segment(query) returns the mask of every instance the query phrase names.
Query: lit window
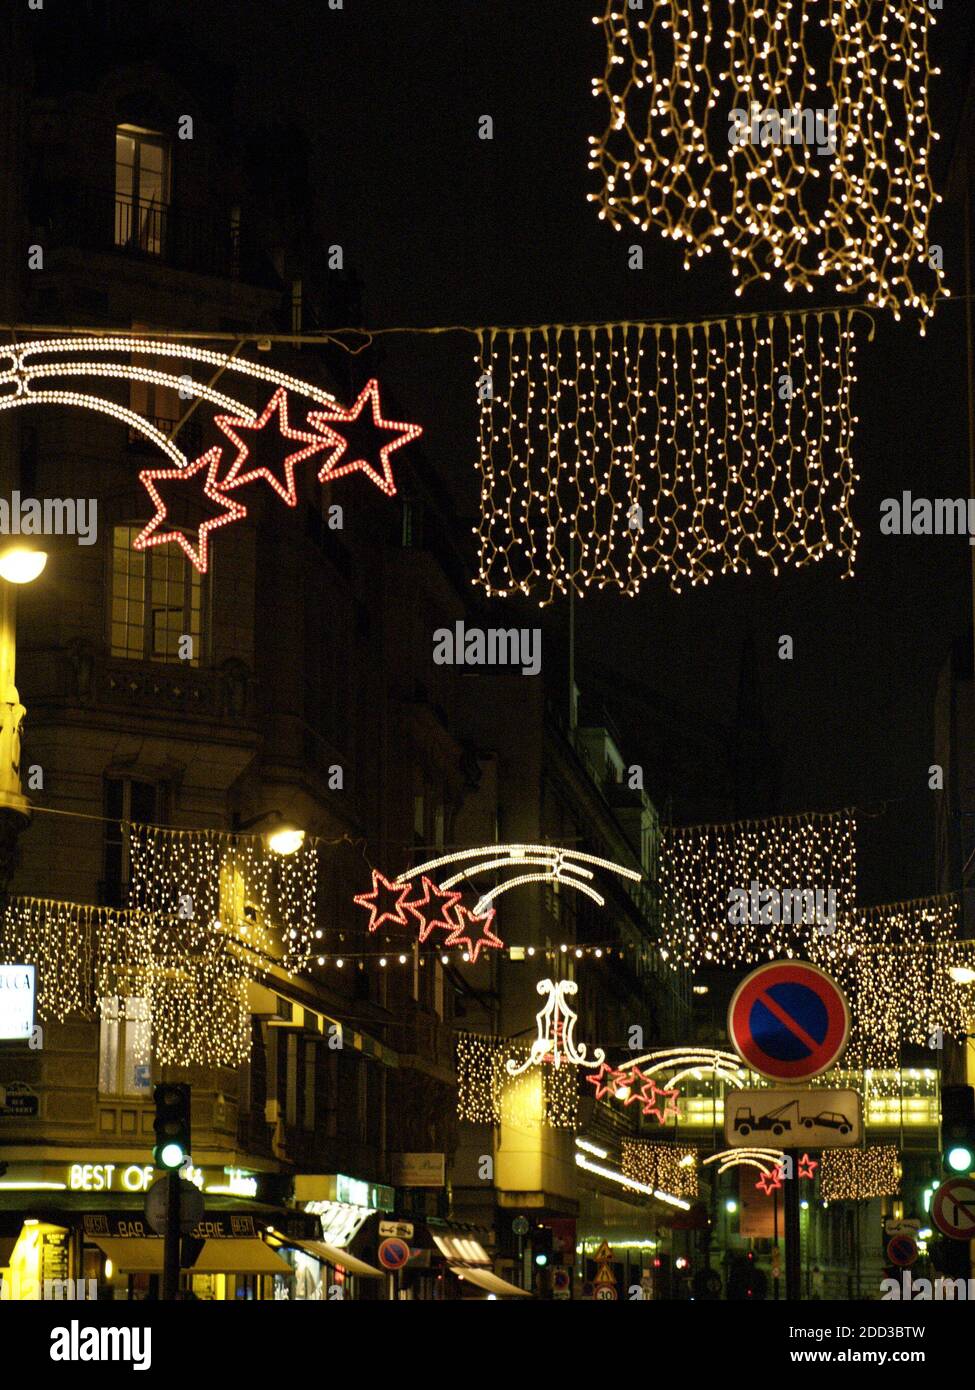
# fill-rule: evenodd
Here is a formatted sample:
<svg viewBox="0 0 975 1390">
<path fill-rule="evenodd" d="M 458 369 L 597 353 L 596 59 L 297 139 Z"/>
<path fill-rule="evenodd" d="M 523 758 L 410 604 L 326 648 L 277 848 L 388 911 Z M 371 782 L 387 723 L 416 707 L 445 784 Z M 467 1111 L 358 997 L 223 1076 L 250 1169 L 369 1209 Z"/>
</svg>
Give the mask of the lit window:
<svg viewBox="0 0 975 1390">
<path fill-rule="evenodd" d="M 202 577 L 177 546 L 169 545 L 136 552 L 131 543 L 142 527 L 123 525 L 113 529 L 111 612 L 111 648 L 113 656 L 173 663 L 187 658 L 180 658 L 180 639 L 185 636 L 192 637 L 192 656 L 187 663 L 198 667 L 200 660 L 202 594 Z"/>
<path fill-rule="evenodd" d="M 120 125 L 116 131 L 115 222 L 115 244 L 137 249 L 152 255 L 162 255 L 165 243 L 166 219 L 170 195 L 170 161 L 168 140 L 162 134 L 127 125 Z"/>
<path fill-rule="evenodd" d="M 149 1050 L 149 1014 L 145 998 L 126 996 L 109 996 L 100 999 L 100 1022 L 98 1090 L 101 1095 L 122 1096 L 142 1096 L 151 1090 L 151 1068 L 146 1060 Z"/>
</svg>

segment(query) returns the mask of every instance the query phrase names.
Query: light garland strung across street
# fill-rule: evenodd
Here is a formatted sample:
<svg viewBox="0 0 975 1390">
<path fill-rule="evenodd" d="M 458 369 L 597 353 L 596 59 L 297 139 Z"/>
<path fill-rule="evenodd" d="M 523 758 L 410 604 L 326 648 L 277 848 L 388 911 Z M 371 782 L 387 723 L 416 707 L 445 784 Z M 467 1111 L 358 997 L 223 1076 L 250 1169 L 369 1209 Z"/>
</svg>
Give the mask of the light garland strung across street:
<svg viewBox="0 0 975 1390">
<path fill-rule="evenodd" d="M 826 1149 L 822 1151 L 820 1174 L 820 1197 L 827 1201 L 861 1200 L 899 1194 L 902 1172 L 897 1148 L 891 1145 L 874 1145 L 861 1149 Z"/>
<path fill-rule="evenodd" d="M 781 1150 L 743 1147 L 719 1151 L 703 1160 L 704 1167 L 717 1162 L 719 1175 L 734 1167 L 743 1166 L 755 1167 L 765 1178 L 772 1178 L 785 1163 L 785 1153 Z"/>
<path fill-rule="evenodd" d="M 624 1139 L 622 1143 L 622 1172 L 627 1178 L 641 1182 L 654 1189 L 660 1189 L 682 1198 L 696 1198 L 699 1194 L 697 1150 L 691 1147 L 642 1140 Z"/>
<path fill-rule="evenodd" d="M 274 853 L 263 836 L 202 829 L 169 829 L 143 824 L 127 825 L 131 871 L 130 905 L 133 909 L 230 931 L 241 946 L 275 958 L 291 975 L 307 969 L 321 930 L 316 928 L 318 845 L 308 837 L 293 854 Z"/>
<path fill-rule="evenodd" d="M 607 0 L 601 22 L 608 48 L 605 73 L 593 83 L 594 95 L 608 102 L 608 127 L 601 137 L 591 137 L 590 168 L 599 174 L 600 188 L 588 197 L 617 231 L 628 221 L 644 232 L 652 225 L 683 246 L 685 269 L 719 243 L 729 254 L 739 296 L 751 282 L 774 280 L 790 291 L 827 281 L 846 294 L 862 292 L 877 307 L 919 310 L 922 327 L 943 287 L 939 260 L 928 240 L 934 194 L 930 166 L 933 133 L 928 106 L 929 34 L 936 20 L 925 0 L 875 5 L 845 0 L 793 0 L 783 5 L 754 0 L 719 6 L 704 0 L 649 0 L 645 16 L 621 0 Z"/>
<path fill-rule="evenodd" d="M 557 1069 L 565 1063 L 587 1068 L 599 1067 L 605 1061 L 605 1051 L 594 1046 L 593 1057 L 589 1058 L 587 1045 L 575 1043 L 575 1028 L 578 1016 L 567 1001 L 579 991 L 576 981 L 543 979 L 537 982 L 536 991 L 548 1000 L 536 1014 L 537 1035 L 531 1044 L 527 1059 L 509 1058 L 506 1062 L 506 1069 L 511 1076 L 519 1075 L 530 1067 L 542 1063 L 551 1064 Z"/>
<path fill-rule="evenodd" d="M 248 515 L 237 490 L 262 481 L 289 507 L 298 505 L 295 466 L 315 454 L 328 453 L 317 479 L 324 484 L 359 470 L 389 497 L 397 493 L 390 458 L 395 451 L 422 434 L 421 426 L 384 419 L 377 380 L 370 379 L 351 408 L 342 408 L 329 391 L 259 363 L 183 343 L 130 337 L 78 335 L 74 337 L 39 339 L 0 347 L 0 410 L 36 405 L 62 405 L 92 410 L 113 417 L 158 447 L 168 458 L 167 466 L 143 470 L 139 475 L 156 512 L 133 542 L 135 550 L 172 542 L 179 545 L 200 573 L 208 570 L 208 532 Z M 153 421 L 108 395 L 45 383 L 62 379 L 72 382 L 137 382 L 176 392 L 181 401 L 188 396 L 219 408 L 212 421 L 223 440 L 192 461 Z M 260 412 L 247 403 L 194 379 L 184 368 L 189 362 L 220 369 L 221 373 L 262 382 L 275 388 Z M 196 503 L 205 512 L 220 511 L 200 522 L 195 546 L 181 525 L 166 527 L 172 484 L 179 486 L 182 498 Z M 356 457 L 341 426 L 357 423 L 368 405 L 376 436 L 376 459 Z M 280 441 L 281 460 L 270 467 L 251 458 L 258 435 L 262 441 Z M 306 429 L 298 428 L 289 421 L 289 392 L 306 400 Z M 167 372 L 147 364 L 157 358 L 177 359 L 185 370 Z M 224 448 L 231 444 L 233 457 L 224 463 Z"/>
<path fill-rule="evenodd" d="M 606 901 L 590 884 L 594 876 L 592 866 L 636 882 L 641 880 L 642 874 L 614 861 L 570 849 L 550 845 L 528 844 L 493 844 L 443 855 L 414 867 L 401 876 L 401 882 L 446 866 L 457 866 L 457 873 L 442 878 L 441 889 L 450 889 L 475 874 L 513 867 L 528 867 L 532 872 L 503 879 L 501 883 L 480 896 L 475 907 L 477 913 L 485 911 L 502 893 L 522 884 L 534 882 L 558 883 L 584 893 L 602 908 Z"/>
<path fill-rule="evenodd" d="M 108 1000 L 117 1018 L 129 999 L 136 1001 L 130 1020 L 135 1061 L 147 1063 L 154 1058 L 161 1065 L 238 1066 L 247 1058 L 250 1047 L 250 1017 L 247 1002 L 247 968 L 242 949 L 222 931 L 193 922 L 155 914 L 35 898 L 12 898 L 0 916 L 0 961 L 35 963 L 38 975 L 38 1018 L 63 1022 L 71 1016 L 95 1018 Z"/>
<path fill-rule="evenodd" d="M 456 1065 L 458 1086 L 457 1112 L 459 1119 L 470 1123 L 496 1125 L 503 1123 L 531 1129 L 543 1126 L 561 1129 L 575 1129 L 578 1117 L 578 1089 L 576 1068 L 535 1065 L 516 1076 L 510 1075 L 505 1064 L 515 1053 L 520 1061 L 529 1058 L 529 1046 L 508 1039 L 477 1034 L 461 1033 L 457 1035 Z"/>
<path fill-rule="evenodd" d="M 806 952 L 817 927 L 808 915 L 821 909 L 826 928 L 831 904 L 835 925 L 854 912 L 856 880 L 856 823 L 852 811 L 806 813 L 758 821 L 663 828 L 660 851 L 661 925 L 662 956 L 672 965 L 693 968 L 752 964 Z M 733 912 L 743 901 L 745 895 L 745 911 Z"/>
<path fill-rule="evenodd" d="M 669 1086 L 677 1086 L 686 1078 L 700 1079 L 708 1073 L 716 1080 L 734 1088 L 744 1088 L 748 1083 L 748 1073 L 737 1054 L 725 1050 L 693 1047 L 675 1047 L 655 1050 L 641 1055 L 621 1065 L 619 1075 L 625 1074 L 628 1069 L 638 1067 L 644 1076 L 665 1075 Z"/>
<path fill-rule="evenodd" d="M 850 511 L 856 476 L 853 461 L 854 310 L 670 325 L 661 323 L 481 330 L 477 370 L 491 389 L 480 393 L 479 469 L 481 474 L 478 581 L 491 597 L 540 592 L 543 604 L 566 592 L 611 587 L 633 597 L 649 574 L 663 574 L 674 590 L 708 582 L 715 572 L 750 573 L 755 564 L 800 566 L 835 555 L 853 572 L 858 533 Z"/>
</svg>

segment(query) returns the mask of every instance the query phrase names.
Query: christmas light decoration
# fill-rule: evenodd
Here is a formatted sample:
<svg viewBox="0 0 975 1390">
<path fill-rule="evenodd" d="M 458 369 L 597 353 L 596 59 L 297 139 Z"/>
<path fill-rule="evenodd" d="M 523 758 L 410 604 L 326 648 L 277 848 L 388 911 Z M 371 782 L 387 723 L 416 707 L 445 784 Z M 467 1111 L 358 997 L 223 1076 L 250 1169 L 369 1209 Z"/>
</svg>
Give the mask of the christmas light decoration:
<svg viewBox="0 0 975 1390">
<path fill-rule="evenodd" d="M 814 1179 L 815 1169 L 819 1166 L 818 1161 L 811 1158 L 808 1154 L 804 1152 L 798 1162 L 798 1174 L 800 1178 Z"/>
<path fill-rule="evenodd" d="M 457 1043 L 458 1118 L 471 1123 L 496 1125 L 506 1123 L 522 1128 L 548 1127 L 573 1130 L 577 1124 L 578 1098 L 577 1071 L 573 1068 L 531 1064 L 529 1047 L 516 1041 L 486 1035 L 459 1033 Z M 507 1071 L 506 1060 L 527 1061 L 527 1068 L 514 1075 Z"/>
<path fill-rule="evenodd" d="M 207 927 L 220 923 L 242 946 L 273 957 L 292 975 L 306 969 L 314 955 L 318 843 L 308 836 L 299 850 L 284 857 L 271 851 L 263 835 L 246 835 L 213 830 L 180 830 L 140 824 L 127 825 L 131 871 L 130 906 L 139 911 L 195 922 Z"/>
<path fill-rule="evenodd" d="M 413 891 L 410 883 L 391 882 L 375 868 L 372 872 L 373 887 L 371 891 L 357 895 L 352 900 L 357 905 L 365 908 L 371 913 L 367 929 L 370 933 L 376 931 L 384 922 L 388 921 L 396 925 L 408 926 L 408 920 L 405 914 L 405 901 Z M 392 908 L 383 905 L 386 894 L 396 900 Z M 419 917 L 418 904 L 413 904 L 417 910 L 414 915 Z"/>
<path fill-rule="evenodd" d="M 538 871 L 505 879 L 498 886 L 481 895 L 474 909 L 475 914 L 481 914 L 504 892 L 529 882 L 558 883 L 584 893 L 600 906 L 605 906 L 605 899 L 588 884 L 594 875 L 591 865 L 633 881 L 640 881 L 642 874 L 610 860 L 581 852 L 548 845 L 495 844 L 446 854 L 411 868 L 400 879 L 408 880 L 446 866 L 460 866 L 454 875 L 441 879 L 441 889 L 449 889 L 478 873 L 511 867 L 528 867 Z"/>
<path fill-rule="evenodd" d="M 731 824 L 663 828 L 661 839 L 660 860 L 662 956 L 673 966 L 742 965 L 807 953 L 812 940 L 832 941 L 827 929 L 819 936 L 814 922 L 785 920 L 786 913 L 778 911 L 779 920 L 759 920 L 749 911 L 747 921 L 731 921 L 732 892 L 750 893 L 752 884 L 780 895 L 785 891 L 832 893 L 833 920 L 820 924 L 828 929 L 854 913 L 856 877 L 855 818 L 850 811 L 827 814 L 809 813 Z"/>
<path fill-rule="evenodd" d="M 422 896 L 413 901 L 403 903 L 404 909 L 412 914 L 418 922 L 418 934 L 420 942 L 425 942 L 435 928 L 453 933 L 459 924 L 456 915 L 451 919 L 450 913 L 461 902 L 462 894 L 458 891 L 442 889 L 425 874 L 421 878 Z M 426 911 L 433 903 L 435 898 L 439 901 L 432 916 L 428 916 Z M 353 901 L 359 902 L 358 898 Z"/>
<path fill-rule="evenodd" d="M 575 1044 L 575 1028 L 578 1017 L 567 1001 L 579 991 L 576 981 L 543 979 L 537 982 L 536 991 L 548 1000 L 536 1014 L 537 1035 L 530 1048 L 528 1061 L 509 1059 L 506 1064 L 509 1075 L 518 1075 L 529 1066 L 548 1061 L 557 1069 L 565 1062 L 586 1068 L 597 1067 L 605 1061 L 605 1052 L 596 1046 L 593 1050 L 593 1057 L 589 1059 L 587 1045 Z"/>
<path fill-rule="evenodd" d="M 293 429 L 289 421 L 287 392 L 280 386 L 272 396 L 259 417 L 216 415 L 214 421 L 217 426 L 237 448 L 237 454 L 220 485 L 223 491 L 231 491 L 259 478 L 264 479 L 289 507 L 297 506 L 297 494 L 294 473 L 297 464 L 326 447 L 326 441 L 319 435 Z M 305 443 L 306 447 L 290 454 L 283 460 L 283 481 L 267 466 L 257 466 L 242 471 L 252 451 L 240 436 L 240 431 L 263 431 L 271 419 L 276 420 L 281 438 Z"/>
<path fill-rule="evenodd" d="M 784 1151 L 759 1148 L 740 1147 L 717 1152 L 702 1161 L 704 1166 L 717 1163 L 719 1176 L 734 1167 L 745 1166 L 755 1167 L 763 1176 L 770 1177 L 783 1169 L 785 1158 Z"/>
<path fill-rule="evenodd" d="M 326 483 L 359 469 L 381 490 L 390 496 L 395 495 L 396 489 L 390 460 L 392 453 L 424 433 L 421 426 L 385 420 L 381 413 L 378 382 L 373 378 L 366 384 L 354 405 L 346 409 L 338 406 L 311 412 L 308 419 L 323 435 L 326 445 L 332 448 L 332 452 L 319 473 L 319 481 Z M 371 403 L 372 424 L 376 430 L 396 434 L 396 438 L 378 448 L 379 470 L 367 460 L 360 457 L 343 462 L 346 453 L 351 452 L 347 438 L 339 431 L 332 428 L 333 423 L 348 424 L 358 422 L 367 401 Z"/>
<path fill-rule="evenodd" d="M 694 1148 L 641 1140 L 623 1139 L 621 1169 L 627 1178 L 643 1183 L 652 1190 L 661 1189 L 681 1198 L 695 1199 L 699 1194 L 697 1153 Z"/>
<path fill-rule="evenodd" d="M 528 595 L 541 588 L 543 604 L 572 589 L 581 596 L 592 584 L 635 596 L 649 573 L 663 574 L 673 588 L 707 583 L 715 572 L 750 573 L 754 563 L 800 566 L 836 553 L 852 574 L 858 536 L 850 509 L 856 476 L 852 460 L 854 357 L 852 310 L 671 325 L 659 323 L 483 331 L 477 370 L 493 387 L 480 401 L 480 468 L 479 581 L 490 596 Z"/>
<path fill-rule="evenodd" d="M 653 1116 L 661 1125 L 671 1118 L 679 1119 L 679 1109 L 676 1102 L 680 1091 L 676 1088 L 661 1088 L 654 1077 L 644 1073 L 634 1064 L 628 1064 L 617 1072 L 617 1086 L 624 1092 L 623 1101 L 624 1107 L 639 1102 L 643 1116 Z"/>
<path fill-rule="evenodd" d="M 482 915 L 471 911 L 463 905 L 458 905 L 455 910 L 459 923 L 444 942 L 445 946 L 466 945 L 467 955 L 472 963 L 476 963 L 481 948 L 502 948 L 504 944 L 492 931 L 492 924 L 496 911 L 492 908 Z M 470 929 L 474 927 L 480 927 L 480 934 L 471 934 Z M 465 934 L 465 926 L 469 929 Z"/>
<path fill-rule="evenodd" d="M 708 1074 L 732 1087 L 741 1088 L 748 1084 L 748 1073 L 735 1053 L 720 1049 L 689 1047 L 675 1047 L 655 1050 L 637 1057 L 626 1063 L 617 1075 L 623 1075 L 627 1067 L 640 1068 L 646 1077 L 664 1073 L 670 1086 L 676 1086 L 687 1076 L 699 1079 Z"/>
<path fill-rule="evenodd" d="M 860 1200 L 899 1194 L 900 1189 L 901 1169 L 897 1147 L 889 1145 L 875 1145 L 860 1149 L 823 1149 L 820 1173 L 820 1196 L 827 1201 Z"/>
<path fill-rule="evenodd" d="M 595 95 L 609 104 L 606 133 L 591 139 L 590 166 L 601 183 L 590 199 L 617 231 L 628 221 L 646 232 L 652 225 L 683 246 L 685 269 L 719 243 L 729 253 L 739 296 L 751 282 L 775 280 L 790 291 L 827 281 L 846 294 L 862 292 L 872 306 L 919 310 L 922 327 L 943 287 L 939 261 L 928 241 L 928 227 L 934 195 L 929 162 L 934 134 L 928 109 L 929 34 L 935 20 L 925 0 L 872 6 L 848 0 L 793 0 L 783 5 L 754 0 L 719 6 L 704 0 L 649 0 L 645 18 L 621 0 L 608 0 L 601 21 L 607 46 L 606 72 L 592 84 Z"/>
<path fill-rule="evenodd" d="M 210 531 L 246 516 L 246 507 L 218 491 L 217 477 L 221 456 L 221 449 L 217 446 L 183 469 L 176 467 L 140 471 L 139 479 L 146 488 L 156 508 L 156 514 L 132 542 L 133 549 L 140 550 L 169 542 L 176 542 L 199 571 L 205 573 L 208 567 L 208 535 Z M 155 484 L 160 480 L 177 481 L 182 484 L 197 476 L 205 467 L 207 471 L 202 486 L 202 493 L 205 498 L 224 509 L 220 516 L 202 521 L 198 527 L 198 542 L 195 549 L 180 529 L 159 531 L 159 527 L 168 515 L 168 508 Z"/>
<path fill-rule="evenodd" d="M 771 1195 L 774 1191 L 783 1188 L 783 1169 L 778 1164 L 771 1173 L 761 1173 L 754 1185 L 756 1189 L 761 1191 L 767 1196 Z"/>
<path fill-rule="evenodd" d="M 608 1096 L 614 1096 L 620 1084 L 621 1073 L 603 1061 L 595 1072 L 591 1072 L 585 1079 L 588 1084 L 592 1084 L 595 1089 L 594 1099 L 598 1100 Z"/>
</svg>

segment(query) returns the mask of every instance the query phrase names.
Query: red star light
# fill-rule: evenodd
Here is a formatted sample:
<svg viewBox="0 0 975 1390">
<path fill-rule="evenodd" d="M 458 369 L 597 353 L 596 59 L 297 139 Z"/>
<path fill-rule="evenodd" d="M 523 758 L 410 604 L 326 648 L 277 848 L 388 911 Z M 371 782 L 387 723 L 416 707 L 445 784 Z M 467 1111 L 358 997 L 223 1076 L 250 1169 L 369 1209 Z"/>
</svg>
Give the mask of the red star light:
<svg viewBox="0 0 975 1390">
<path fill-rule="evenodd" d="M 402 903 L 403 908 L 414 916 L 419 924 L 419 941 L 424 943 L 434 929 L 442 929 L 452 933 L 458 930 L 459 923 L 451 920 L 448 914 L 461 900 L 462 894 L 458 891 L 441 888 L 424 874 L 421 879 L 423 895 L 413 901 Z M 440 900 L 433 916 L 429 917 L 422 909 L 430 905 L 434 898 Z"/>
<path fill-rule="evenodd" d="M 811 1158 L 805 1151 L 799 1159 L 799 1177 L 812 1179 L 818 1166 L 818 1161 Z"/>
<path fill-rule="evenodd" d="M 295 466 L 309 456 L 322 450 L 330 442 L 320 434 L 313 434 L 294 429 L 289 423 L 286 389 L 280 386 L 273 394 L 259 418 L 251 420 L 224 415 L 214 416 L 215 423 L 238 448 L 237 455 L 221 485 L 224 490 L 233 490 L 262 477 L 291 508 L 297 505 L 297 494 L 294 473 Z M 261 432 L 275 415 L 278 421 L 280 436 L 285 439 L 304 442 L 307 447 L 287 455 L 282 462 L 283 481 L 267 466 L 256 466 L 242 473 L 244 465 L 250 456 L 250 446 L 239 436 L 238 431 Z"/>
<path fill-rule="evenodd" d="M 223 449 L 216 445 L 184 468 L 176 467 L 142 470 L 139 475 L 156 508 L 156 514 L 133 541 L 133 548 L 140 551 L 152 546 L 174 542 L 179 545 L 200 573 L 206 573 L 208 565 L 208 536 L 210 531 L 246 516 L 246 508 L 220 491 L 216 477 Z M 198 476 L 205 468 L 206 474 L 202 484 L 202 491 L 205 498 L 223 508 L 222 514 L 200 522 L 196 549 L 180 530 L 159 530 L 160 525 L 168 516 L 167 506 L 155 484 L 163 480 L 184 483 Z"/>
<path fill-rule="evenodd" d="M 637 1089 L 638 1083 L 645 1085 L 650 1082 L 650 1078 L 640 1071 L 639 1067 L 634 1066 L 628 1070 L 623 1067 L 617 1074 L 619 1083 L 629 1089 L 629 1094 L 623 1098 L 623 1106 L 628 1106 L 642 1099 Z"/>
<path fill-rule="evenodd" d="M 614 1095 L 617 1086 L 622 1077 L 622 1073 L 611 1067 L 604 1062 L 600 1064 L 599 1068 L 586 1076 L 587 1083 L 595 1085 L 595 1099 L 599 1100 L 608 1095 Z"/>
<path fill-rule="evenodd" d="M 762 1191 L 766 1195 L 770 1195 L 777 1189 L 782 1188 L 782 1170 L 781 1166 L 778 1166 L 769 1174 L 762 1173 L 755 1184 L 755 1188 Z"/>
<path fill-rule="evenodd" d="M 322 447 L 331 446 L 333 451 L 318 473 L 319 482 L 326 483 L 360 468 L 386 495 L 393 496 L 396 492 L 390 460 L 392 453 L 423 433 L 422 427 L 412 424 L 389 421 L 382 418 L 380 405 L 378 380 L 372 378 L 363 389 L 354 405 L 348 408 L 337 406 L 308 413 L 308 422 L 321 431 Z M 371 400 L 372 420 L 375 430 L 383 430 L 398 435 L 378 449 L 379 469 L 366 459 L 359 457 L 341 462 L 349 447 L 349 441 L 340 431 L 330 428 L 332 424 L 352 423 L 358 421 L 367 400 Z"/>
<path fill-rule="evenodd" d="M 491 924 L 495 916 L 495 908 L 490 908 L 483 916 L 478 916 L 462 905 L 457 905 L 456 910 L 458 925 L 444 943 L 447 946 L 466 945 L 472 963 L 476 962 L 481 947 L 502 948 L 504 944 L 491 930 Z M 474 939 L 469 935 L 465 935 L 463 931 L 465 918 L 471 925 L 482 924 L 482 934 Z"/>
<path fill-rule="evenodd" d="M 354 903 L 370 911 L 369 932 L 374 932 L 386 921 L 405 926 L 409 924 L 404 913 L 405 900 L 412 891 L 411 883 L 391 882 L 376 870 L 372 871 L 373 886 L 372 890 L 354 897 Z M 395 895 L 396 901 L 392 911 L 387 907 L 380 911 L 381 895 Z"/>
<path fill-rule="evenodd" d="M 652 1115 L 663 1125 L 669 1118 L 679 1118 L 679 1110 L 676 1102 L 680 1089 L 662 1089 L 651 1076 L 646 1081 L 639 1094 L 642 1105 L 642 1113 L 646 1116 Z M 659 1103 L 661 1097 L 664 1101 L 662 1111 Z"/>
</svg>

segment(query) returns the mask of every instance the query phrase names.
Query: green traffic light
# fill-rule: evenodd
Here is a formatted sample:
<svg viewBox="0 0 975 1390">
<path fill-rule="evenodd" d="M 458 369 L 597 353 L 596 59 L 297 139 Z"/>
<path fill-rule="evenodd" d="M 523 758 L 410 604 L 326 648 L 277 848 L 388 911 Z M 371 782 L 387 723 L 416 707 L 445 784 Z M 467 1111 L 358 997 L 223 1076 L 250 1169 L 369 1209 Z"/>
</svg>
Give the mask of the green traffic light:
<svg viewBox="0 0 975 1390">
<path fill-rule="evenodd" d="M 182 1146 L 175 1142 L 171 1142 L 163 1145 L 157 1152 L 157 1161 L 160 1166 L 169 1170 L 179 1169 L 185 1161 L 187 1156 Z"/>
<path fill-rule="evenodd" d="M 969 1173 L 975 1166 L 975 1155 L 969 1147 L 958 1145 L 948 1150 L 945 1155 L 945 1162 L 948 1168 L 957 1173 Z"/>
</svg>

